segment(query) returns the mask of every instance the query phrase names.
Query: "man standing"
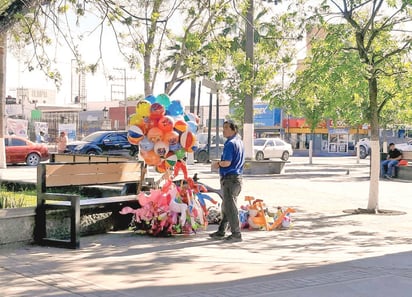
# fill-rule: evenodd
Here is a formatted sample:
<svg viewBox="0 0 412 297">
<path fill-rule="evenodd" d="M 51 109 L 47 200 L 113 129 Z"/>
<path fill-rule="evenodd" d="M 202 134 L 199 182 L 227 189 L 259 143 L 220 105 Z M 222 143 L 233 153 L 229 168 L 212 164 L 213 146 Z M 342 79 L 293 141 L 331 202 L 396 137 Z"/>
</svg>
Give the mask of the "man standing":
<svg viewBox="0 0 412 297">
<path fill-rule="evenodd" d="M 212 169 L 219 169 L 221 187 L 223 194 L 223 199 L 221 208 L 222 218 L 217 232 L 209 234 L 210 237 L 216 239 L 223 239 L 227 241 L 237 242 L 242 240 L 239 221 L 239 216 L 237 204 L 237 198 L 241 191 L 243 168 L 245 161 L 244 150 L 244 146 L 238 131 L 237 125 L 231 121 L 225 121 L 223 125 L 223 136 L 227 138 L 220 161 L 212 163 Z M 228 226 L 231 228 L 231 235 L 224 237 Z"/>
<path fill-rule="evenodd" d="M 63 153 L 65 152 L 68 141 L 68 139 L 65 132 L 61 130 L 60 135 L 57 139 L 57 147 L 58 153 Z"/>
<path fill-rule="evenodd" d="M 402 152 L 395 148 L 395 144 L 390 142 L 389 147 L 389 151 L 387 155 L 387 159 L 382 161 L 381 162 L 381 176 L 385 178 L 395 177 L 395 169 L 394 167 L 398 165 L 399 162 L 402 158 Z"/>
</svg>

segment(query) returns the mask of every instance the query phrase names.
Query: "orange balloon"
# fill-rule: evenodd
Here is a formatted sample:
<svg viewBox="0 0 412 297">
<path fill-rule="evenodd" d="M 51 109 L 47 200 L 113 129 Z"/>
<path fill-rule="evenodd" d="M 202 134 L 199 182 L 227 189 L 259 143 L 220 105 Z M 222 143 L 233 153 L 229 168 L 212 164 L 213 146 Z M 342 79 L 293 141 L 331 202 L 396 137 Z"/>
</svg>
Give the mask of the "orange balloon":
<svg viewBox="0 0 412 297">
<path fill-rule="evenodd" d="M 161 159 L 159 155 L 158 155 L 152 150 L 150 151 L 146 151 L 148 152 L 142 151 L 141 154 L 146 164 L 150 166 L 156 166 L 160 164 L 161 163 Z"/>
<path fill-rule="evenodd" d="M 154 143 L 158 142 L 162 140 L 164 135 L 163 136 L 163 131 L 157 127 L 150 128 L 147 133 L 147 137 L 150 141 Z"/>
</svg>

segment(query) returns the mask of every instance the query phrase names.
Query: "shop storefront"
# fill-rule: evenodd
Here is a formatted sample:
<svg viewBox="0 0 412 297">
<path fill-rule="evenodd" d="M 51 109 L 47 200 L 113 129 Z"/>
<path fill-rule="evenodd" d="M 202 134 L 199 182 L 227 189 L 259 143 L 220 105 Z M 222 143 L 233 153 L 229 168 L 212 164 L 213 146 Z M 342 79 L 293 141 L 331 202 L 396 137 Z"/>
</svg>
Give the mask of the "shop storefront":
<svg viewBox="0 0 412 297">
<path fill-rule="evenodd" d="M 329 128 L 328 139 L 328 152 L 333 153 L 347 153 L 348 151 L 349 137 L 349 129 L 347 128 Z"/>
<path fill-rule="evenodd" d="M 295 150 L 308 150 L 310 140 L 313 140 L 313 150 L 316 152 L 336 154 L 353 154 L 355 149 L 355 141 L 357 133 L 361 138 L 368 134 L 368 129 L 353 129 L 345 127 L 329 128 L 333 125 L 331 121 L 325 121 L 319 124 L 319 126 L 312 132 L 306 124 L 305 119 L 287 118 L 288 119 L 283 119 L 282 124 L 285 136 L 285 140 L 289 142 Z"/>
</svg>

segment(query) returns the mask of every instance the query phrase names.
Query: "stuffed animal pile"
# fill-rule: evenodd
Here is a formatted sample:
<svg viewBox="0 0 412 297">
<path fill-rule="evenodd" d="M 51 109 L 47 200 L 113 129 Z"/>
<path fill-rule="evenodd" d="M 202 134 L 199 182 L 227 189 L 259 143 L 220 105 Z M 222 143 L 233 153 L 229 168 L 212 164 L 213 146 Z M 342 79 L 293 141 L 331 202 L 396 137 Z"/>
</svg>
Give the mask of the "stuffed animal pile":
<svg viewBox="0 0 412 297">
<path fill-rule="evenodd" d="M 239 212 L 239 216 L 242 229 L 259 230 L 272 230 L 286 228 L 290 228 L 292 220 L 290 214 L 296 211 L 292 208 L 288 208 L 284 210 L 280 207 L 277 208 L 277 212 L 273 213 L 269 212 L 264 206 L 263 200 L 255 198 L 251 196 L 246 196 L 244 201 L 248 201 L 248 205 L 242 206 Z"/>
<path fill-rule="evenodd" d="M 176 163 L 172 174 L 169 169 L 162 177 L 164 183 L 160 188 L 150 190 L 150 192 L 141 192 L 136 196 L 141 207 L 136 209 L 129 207 L 125 207 L 119 212 L 122 214 L 133 214 L 133 224 L 136 231 L 155 236 L 166 236 L 180 234 L 193 234 L 200 228 L 206 229 L 208 222 L 207 218 L 208 212 L 206 205 L 206 199 L 215 205 L 218 202 L 206 194 L 207 190 L 204 186 L 196 183 L 192 178 L 188 177 L 186 165 L 182 159 Z M 173 181 L 174 176 L 177 176 L 180 170 L 183 171 L 184 179 L 179 182 Z"/>
</svg>

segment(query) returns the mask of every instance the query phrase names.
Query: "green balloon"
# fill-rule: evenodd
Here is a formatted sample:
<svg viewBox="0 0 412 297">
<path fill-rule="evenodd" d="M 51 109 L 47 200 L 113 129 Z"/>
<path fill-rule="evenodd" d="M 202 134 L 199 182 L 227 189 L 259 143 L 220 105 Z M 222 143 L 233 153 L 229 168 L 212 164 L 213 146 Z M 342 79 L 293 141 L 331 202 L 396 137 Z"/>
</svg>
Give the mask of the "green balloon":
<svg viewBox="0 0 412 297">
<path fill-rule="evenodd" d="M 186 153 L 184 149 L 182 149 L 184 148 L 180 149 L 176 151 L 175 150 L 175 154 L 178 160 L 180 160 L 184 158 L 185 157 L 185 153 Z"/>
<path fill-rule="evenodd" d="M 160 104 L 166 108 L 164 109 L 167 109 L 171 103 L 170 100 L 169 96 L 166 94 L 161 94 L 156 97 L 156 101 L 155 102 Z"/>
</svg>

